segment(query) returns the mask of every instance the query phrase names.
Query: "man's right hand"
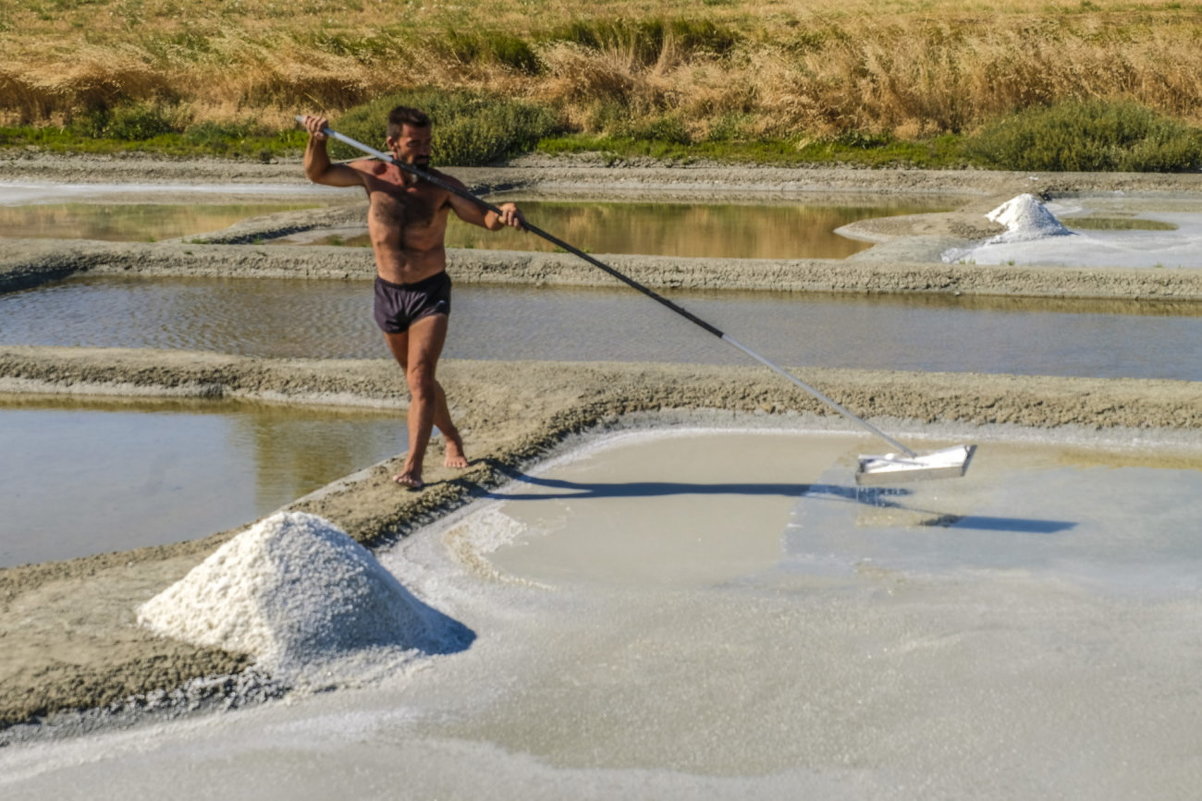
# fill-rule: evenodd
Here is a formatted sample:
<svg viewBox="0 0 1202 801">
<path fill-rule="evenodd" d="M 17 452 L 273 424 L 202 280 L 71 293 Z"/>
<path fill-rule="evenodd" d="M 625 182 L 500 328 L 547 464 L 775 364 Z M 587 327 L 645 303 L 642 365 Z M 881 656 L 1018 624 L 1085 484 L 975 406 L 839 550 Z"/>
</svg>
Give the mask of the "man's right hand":
<svg viewBox="0 0 1202 801">
<path fill-rule="evenodd" d="M 309 140 L 305 150 L 303 163 L 306 176 L 315 183 L 340 187 L 363 186 L 363 177 L 360 172 L 348 166 L 340 164 L 333 164 L 327 151 L 327 135 L 324 131 L 327 125 L 327 120 L 324 116 L 306 115 L 303 119 L 303 124 L 309 135 Z"/>
<path fill-rule="evenodd" d="M 310 115 L 304 116 L 304 126 L 313 140 L 318 141 L 324 141 L 328 138 L 324 131 L 328 124 L 328 119 L 322 116 Z"/>
</svg>

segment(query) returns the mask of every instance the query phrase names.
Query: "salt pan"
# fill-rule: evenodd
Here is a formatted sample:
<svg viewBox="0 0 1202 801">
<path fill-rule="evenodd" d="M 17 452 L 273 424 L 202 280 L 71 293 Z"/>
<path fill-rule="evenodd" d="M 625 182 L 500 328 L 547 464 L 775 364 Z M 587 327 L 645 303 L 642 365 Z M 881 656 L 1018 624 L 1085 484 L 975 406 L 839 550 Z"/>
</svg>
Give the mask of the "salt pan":
<svg viewBox="0 0 1202 801">
<path fill-rule="evenodd" d="M 175 584 L 139 607 L 137 621 L 157 633 L 198 645 L 251 655 L 261 668 L 280 675 L 366 650 L 446 650 L 439 637 L 440 620 L 452 622 L 416 599 L 363 547 L 322 517 L 296 512 L 274 514 L 233 538 Z"/>
</svg>

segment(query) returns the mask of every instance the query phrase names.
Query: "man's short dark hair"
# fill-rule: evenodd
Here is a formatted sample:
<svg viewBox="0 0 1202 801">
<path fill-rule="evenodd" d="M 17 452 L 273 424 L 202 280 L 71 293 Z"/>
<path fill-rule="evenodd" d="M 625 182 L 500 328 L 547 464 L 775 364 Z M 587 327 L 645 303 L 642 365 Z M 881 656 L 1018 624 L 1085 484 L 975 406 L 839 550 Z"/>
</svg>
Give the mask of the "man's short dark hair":
<svg viewBox="0 0 1202 801">
<path fill-rule="evenodd" d="M 415 108 L 406 106 L 397 106 L 389 112 L 386 134 L 388 138 L 396 138 L 400 136 L 403 124 L 418 128 L 430 128 L 432 123 L 428 115 L 424 112 Z"/>
</svg>

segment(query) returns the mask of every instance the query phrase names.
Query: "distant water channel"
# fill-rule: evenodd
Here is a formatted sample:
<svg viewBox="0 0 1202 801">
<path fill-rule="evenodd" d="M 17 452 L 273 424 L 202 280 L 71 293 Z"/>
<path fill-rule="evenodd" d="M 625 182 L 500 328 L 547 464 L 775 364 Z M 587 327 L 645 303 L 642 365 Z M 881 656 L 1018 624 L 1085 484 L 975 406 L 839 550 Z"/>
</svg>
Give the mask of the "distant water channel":
<svg viewBox="0 0 1202 801">
<path fill-rule="evenodd" d="M 1127 377 L 1202 380 L 1202 305 L 1037 300 L 808 295 L 784 293 L 670 292 L 671 299 L 766 356 L 785 365 L 1095 377 Z M 340 358 L 386 358 L 386 350 L 370 317 L 371 289 L 366 281 L 261 281 L 253 279 L 148 279 L 83 277 L 0 297 L 0 345 L 26 345 L 190 349 L 273 357 Z M 745 364 L 749 359 L 690 323 L 631 290 L 458 285 L 446 357 L 501 360 L 624 361 Z"/>
<path fill-rule="evenodd" d="M 834 232 L 840 227 L 864 219 L 948 210 L 957 204 L 941 197 L 865 198 L 824 198 L 807 201 L 747 204 L 717 203 L 556 200 L 520 197 L 494 196 L 488 199 L 497 203 L 514 199 L 530 222 L 574 246 L 593 253 L 648 254 L 686 257 L 760 258 L 844 258 L 871 247 L 871 243 L 849 239 Z M 493 232 L 453 221 L 447 232 L 447 245 L 454 248 L 550 251 L 555 247 L 537 236 L 509 229 Z M 318 231 L 278 240 L 282 244 L 338 244 L 366 247 L 369 243 L 365 227 L 333 233 Z"/>
<path fill-rule="evenodd" d="M 245 524 L 333 481 L 406 450 L 402 414 L 394 412 L 201 401 L 100 401 L 0 396 L 0 554 L 0 567 L 185 541 Z"/>
<path fill-rule="evenodd" d="M 639 202 L 606 200 L 557 200 L 532 197 L 495 195 L 489 198 L 496 203 L 515 198 L 530 221 L 566 241 L 589 252 L 756 258 L 843 258 L 870 247 L 870 243 L 849 239 L 834 233 L 837 228 L 862 219 L 948 210 L 959 201 L 937 196 L 827 196 L 766 203 Z M 335 203 L 344 204 L 359 199 L 353 192 L 315 194 L 312 198 L 283 197 L 219 203 L 203 202 L 204 195 L 194 195 L 191 202 L 130 202 L 130 197 L 110 194 L 51 203 L 35 194 L 28 200 L 18 188 L 0 184 L 0 237 L 91 239 L 113 241 L 154 241 L 216 232 L 247 219 Z M 454 220 L 447 230 L 447 246 L 459 248 L 550 251 L 554 246 L 540 238 L 508 229 L 493 233 Z M 338 244 L 368 246 L 365 225 L 332 231 L 325 229 L 276 240 L 280 244 Z"/>
<path fill-rule="evenodd" d="M 249 218 L 272 215 L 276 213 L 318 207 L 318 203 L 231 203 L 213 204 L 72 202 L 21 206 L 0 205 L 0 237 L 86 239 L 106 241 L 155 241 L 218 231 Z"/>
</svg>

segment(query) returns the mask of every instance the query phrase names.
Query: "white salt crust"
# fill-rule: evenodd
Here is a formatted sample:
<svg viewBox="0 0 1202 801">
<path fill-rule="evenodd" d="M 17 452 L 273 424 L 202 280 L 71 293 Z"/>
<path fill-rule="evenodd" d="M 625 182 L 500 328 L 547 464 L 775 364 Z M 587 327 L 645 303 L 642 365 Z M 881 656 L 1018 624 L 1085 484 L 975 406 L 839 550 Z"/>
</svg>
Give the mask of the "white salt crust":
<svg viewBox="0 0 1202 801">
<path fill-rule="evenodd" d="M 986 244 L 996 244 L 1032 241 L 1048 237 L 1073 235 L 1036 196 L 1028 193 L 1017 196 L 986 214 L 987 219 L 1005 226 L 1007 231 L 989 239 Z"/>
<path fill-rule="evenodd" d="M 234 537 L 176 583 L 139 607 L 137 623 L 163 635 L 195 644 L 251 655 L 257 667 L 296 681 L 309 669 L 322 664 L 325 675 L 332 660 L 366 661 L 395 663 L 397 656 L 438 647 L 438 632 L 431 629 L 438 616 L 413 596 L 366 549 L 323 518 L 305 513 L 292 512 L 273 515 Z"/>
</svg>

